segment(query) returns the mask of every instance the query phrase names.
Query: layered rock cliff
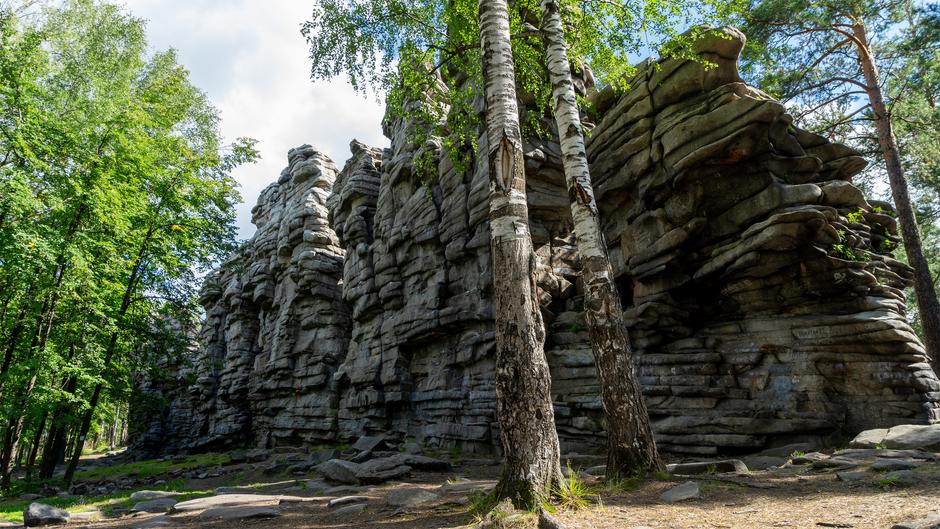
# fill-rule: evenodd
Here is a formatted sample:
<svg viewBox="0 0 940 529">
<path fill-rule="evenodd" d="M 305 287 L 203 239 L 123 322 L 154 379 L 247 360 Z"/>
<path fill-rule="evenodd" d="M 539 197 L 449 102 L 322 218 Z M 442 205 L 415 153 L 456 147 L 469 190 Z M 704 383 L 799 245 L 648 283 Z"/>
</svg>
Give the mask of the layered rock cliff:
<svg viewBox="0 0 940 529">
<path fill-rule="evenodd" d="M 899 238 L 889 209 L 869 204 L 850 180 L 865 164 L 853 151 L 794 127 L 781 104 L 739 80 L 736 63 L 744 37 L 731 29 L 699 42 L 700 54 L 718 67 L 671 59 L 641 64 L 628 92 L 594 94 L 597 120 L 587 145 L 598 199 L 655 430 L 664 449 L 697 453 L 752 449 L 801 436 L 853 432 L 867 427 L 937 420 L 940 383 L 927 365 L 924 349 L 904 319 L 904 290 L 912 271 L 890 255 Z M 293 150 L 280 180 L 263 192 L 253 216 L 259 232 L 206 283 L 202 301 L 208 315 L 197 350 L 175 380 L 153 389 L 171 395 L 170 404 L 150 422 L 151 448 L 169 451 L 205 449 L 226 444 L 276 445 L 346 441 L 364 434 L 381 434 L 396 442 L 411 438 L 427 446 L 477 452 L 498 451 L 498 427 L 494 422 L 492 288 L 487 213 L 488 180 L 484 163 L 455 163 L 433 138 L 418 145 L 408 111 L 386 121 L 387 150 L 352 142 L 352 156 L 340 173 L 325 156 L 308 146 Z M 526 146 L 528 191 L 559 433 L 568 451 L 603 447 L 603 418 L 589 344 L 581 315 L 578 267 L 557 143 L 535 139 Z M 436 175 L 419 174 L 415 161 L 430 155 Z"/>
</svg>

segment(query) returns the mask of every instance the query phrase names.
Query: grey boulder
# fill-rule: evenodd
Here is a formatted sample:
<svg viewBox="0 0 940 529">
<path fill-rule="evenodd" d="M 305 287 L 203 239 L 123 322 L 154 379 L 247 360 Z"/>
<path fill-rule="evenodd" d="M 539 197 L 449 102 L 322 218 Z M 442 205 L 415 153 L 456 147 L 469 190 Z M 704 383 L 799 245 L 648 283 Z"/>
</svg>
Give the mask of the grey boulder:
<svg viewBox="0 0 940 529">
<path fill-rule="evenodd" d="M 353 485 L 360 484 L 356 474 L 361 470 L 359 464 L 339 459 L 332 459 L 316 466 L 316 470 L 327 480 L 340 483 Z"/>
<path fill-rule="evenodd" d="M 137 512 L 160 513 L 167 513 L 173 506 L 177 504 L 177 500 L 170 498 L 158 498 L 156 499 L 148 500 L 136 503 L 131 510 Z"/>
<path fill-rule="evenodd" d="M 48 505 L 40 503 L 31 503 L 24 509 L 24 527 L 35 527 L 68 523 L 70 515 L 67 511 Z"/>
<path fill-rule="evenodd" d="M 439 495 L 426 489 L 416 488 L 404 488 L 394 490 L 388 493 L 386 497 L 386 501 L 390 506 L 399 507 L 412 507 L 440 499 Z"/>
<path fill-rule="evenodd" d="M 699 485 L 695 482 L 690 481 L 671 488 L 660 496 L 661 500 L 668 503 L 673 503 L 702 497 Z"/>
</svg>

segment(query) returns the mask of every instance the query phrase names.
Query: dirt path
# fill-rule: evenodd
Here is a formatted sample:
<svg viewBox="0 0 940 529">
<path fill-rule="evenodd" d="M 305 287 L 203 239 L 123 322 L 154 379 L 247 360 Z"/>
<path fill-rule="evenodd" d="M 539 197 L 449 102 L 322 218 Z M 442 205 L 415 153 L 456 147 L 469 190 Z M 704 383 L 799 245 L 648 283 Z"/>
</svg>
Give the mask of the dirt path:
<svg viewBox="0 0 940 529">
<path fill-rule="evenodd" d="M 630 529 L 636 527 L 659 529 L 757 529 L 785 527 L 804 529 L 827 527 L 862 529 L 888 529 L 897 523 L 920 519 L 940 509 L 940 482 L 933 467 L 918 472 L 918 483 L 910 486 L 883 486 L 875 482 L 847 483 L 839 480 L 834 473 L 792 467 L 788 470 L 755 472 L 751 476 L 728 478 L 736 483 L 700 477 L 701 498 L 672 504 L 661 502 L 660 495 L 678 482 L 651 481 L 630 492 L 604 490 L 589 508 L 558 513 L 556 517 L 571 529 Z M 369 498 L 361 512 L 340 514 L 326 505 L 333 496 L 313 497 L 308 502 L 280 504 L 281 516 L 270 519 L 227 521 L 209 519 L 191 514 L 159 518 L 168 522 L 164 527 L 230 529 L 235 525 L 241 528 L 285 529 L 290 528 L 329 529 L 339 528 L 384 529 L 436 529 L 468 527 L 473 521 L 468 512 L 467 495 L 447 493 L 438 500 L 412 508 L 400 508 L 386 505 L 388 492 L 402 488 L 421 488 L 439 493 L 444 476 L 425 474 L 410 482 L 375 487 L 358 493 Z M 92 529 L 139 527 L 142 522 L 156 519 L 155 515 L 141 515 L 87 524 Z"/>
</svg>

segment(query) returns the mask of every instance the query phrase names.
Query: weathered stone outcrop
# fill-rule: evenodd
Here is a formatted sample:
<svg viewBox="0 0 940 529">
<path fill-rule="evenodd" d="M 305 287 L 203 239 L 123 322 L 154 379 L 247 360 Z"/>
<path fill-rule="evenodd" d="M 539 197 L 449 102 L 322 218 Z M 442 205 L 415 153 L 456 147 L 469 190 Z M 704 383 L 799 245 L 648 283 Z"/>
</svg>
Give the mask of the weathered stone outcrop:
<svg viewBox="0 0 940 529">
<path fill-rule="evenodd" d="M 896 223 L 886 205 L 870 205 L 850 179 L 866 165 L 855 151 L 794 127 L 783 106 L 740 80 L 735 63 L 745 38 L 730 30 L 699 43 L 702 55 L 719 67 L 707 70 L 692 62 L 665 61 L 641 65 L 626 95 L 599 94 L 597 111 L 605 117 L 593 131 L 588 147 L 607 237 L 615 263 L 649 409 L 663 448 L 709 453 L 721 448 L 755 448 L 785 436 L 827 432 L 837 428 L 854 431 L 881 425 L 938 419 L 939 384 L 927 363 L 924 349 L 905 320 L 903 291 L 913 274 L 890 255 L 898 242 Z"/>
<path fill-rule="evenodd" d="M 801 436 L 856 432 L 865 428 L 937 420 L 940 385 L 904 316 L 904 291 L 912 271 L 890 255 L 899 238 L 888 206 L 869 204 L 850 180 L 865 164 L 854 151 L 794 127 L 781 104 L 739 80 L 736 64 L 744 36 L 729 30 L 699 42 L 699 52 L 718 67 L 673 59 L 641 64 L 627 93 L 594 93 L 597 122 L 587 144 L 597 195 L 655 431 L 664 449 L 698 453 L 753 449 Z M 478 453 L 498 450 L 498 426 L 494 424 L 492 278 L 489 245 L 486 167 L 471 156 L 456 163 L 436 139 L 418 142 L 411 119 L 418 113 L 409 108 L 385 121 L 390 147 L 383 150 L 352 142 L 352 156 L 341 172 L 312 147 L 293 149 L 282 178 L 263 193 L 253 216 L 259 232 L 207 282 L 202 299 L 208 316 L 190 367 L 179 368 L 169 407 L 149 431 L 163 450 L 193 450 L 228 444 L 279 445 L 351 440 L 367 434 Z M 526 146 L 528 195 L 560 437 L 567 451 L 602 448 L 603 418 L 591 353 L 581 314 L 578 267 L 557 142 L 536 139 Z"/>
<path fill-rule="evenodd" d="M 328 225 L 326 204 L 337 173 L 333 162 L 308 145 L 289 151 L 289 164 L 277 181 L 262 192 L 252 214 L 257 232 L 232 258 L 206 280 L 199 299 L 207 314 L 191 361 L 175 368 L 176 379 L 162 384 L 163 395 L 172 401 L 159 419 L 150 423 L 149 448 L 166 451 L 207 449 L 240 444 L 297 444 L 335 438 L 337 416 L 333 374 L 345 355 L 348 342 L 349 312 L 340 294 L 343 254 L 334 231 Z M 152 436 L 153 428 L 163 435 Z"/>
</svg>

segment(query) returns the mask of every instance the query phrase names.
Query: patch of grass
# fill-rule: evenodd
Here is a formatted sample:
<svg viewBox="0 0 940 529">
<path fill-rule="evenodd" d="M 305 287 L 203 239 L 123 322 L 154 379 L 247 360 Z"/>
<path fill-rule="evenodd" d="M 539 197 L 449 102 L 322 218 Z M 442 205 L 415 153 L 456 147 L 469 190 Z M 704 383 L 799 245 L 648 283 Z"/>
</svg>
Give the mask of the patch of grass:
<svg viewBox="0 0 940 529">
<path fill-rule="evenodd" d="M 522 511 L 516 510 L 508 499 L 506 499 L 493 505 L 487 510 L 476 514 L 473 518 L 473 525 L 490 529 L 518 529 L 529 528 L 534 525 L 536 517 L 535 511 Z"/>
<path fill-rule="evenodd" d="M 594 491 L 582 481 L 580 474 L 572 468 L 569 463 L 568 468 L 567 476 L 562 487 L 556 487 L 553 494 L 557 507 L 561 509 L 570 510 L 580 510 L 588 507 L 591 503 L 590 498 L 596 495 Z"/>
<path fill-rule="evenodd" d="M 98 481 L 102 479 L 111 479 L 122 476 L 142 478 L 147 478 L 179 470 L 191 470 L 197 468 L 224 465 L 231 461 L 231 457 L 227 454 L 208 453 L 190 456 L 181 461 L 165 460 L 147 460 L 110 466 L 97 467 L 77 472 L 75 478 L 79 481 Z"/>
<path fill-rule="evenodd" d="M 29 504 L 35 501 L 63 509 L 71 513 L 95 511 L 99 511 L 105 516 L 109 515 L 116 509 L 131 507 L 136 502 L 129 500 L 132 494 L 140 490 L 158 490 L 182 493 L 174 498 L 180 501 L 184 501 L 213 494 L 213 491 L 187 489 L 185 480 L 181 478 L 169 480 L 165 484 L 147 487 L 136 487 L 132 489 L 104 495 L 84 496 L 75 496 L 64 498 L 56 496 L 31 500 L 14 500 L 0 501 L 0 521 L 8 521 L 22 524 L 23 520 L 23 511 Z"/>
<path fill-rule="evenodd" d="M 881 478 L 876 482 L 880 487 L 885 488 L 890 488 L 898 485 L 899 479 L 895 476 L 886 476 Z"/>
<path fill-rule="evenodd" d="M 796 450 L 790 454 L 790 458 L 793 458 L 802 457 L 806 455 L 804 451 Z"/>
<path fill-rule="evenodd" d="M 481 523 L 486 516 L 492 511 L 497 504 L 496 497 L 494 492 L 487 493 L 478 490 L 469 496 L 469 507 L 467 512 L 472 524 L 476 524 Z"/>
<path fill-rule="evenodd" d="M 668 472 L 664 471 L 656 471 L 653 475 L 654 478 L 659 481 L 673 481 L 674 476 Z"/>
<path fill-rule="evenodd" d="M 607 493 L 612 494 L 627 492 L 632 492 L 638 490 L 643 481 L 643 477 L 639 475 L 606 480 L 604 482 L 604 488 Z"/>
</svg>

